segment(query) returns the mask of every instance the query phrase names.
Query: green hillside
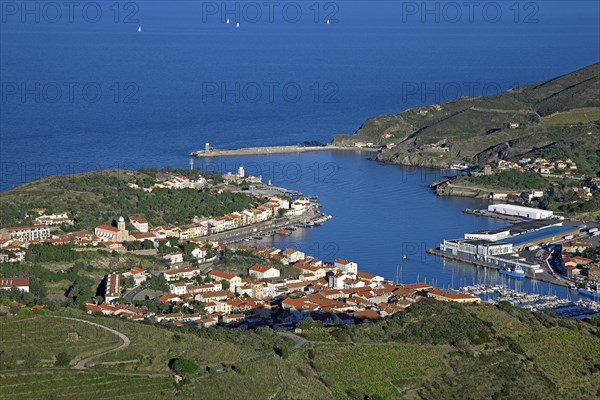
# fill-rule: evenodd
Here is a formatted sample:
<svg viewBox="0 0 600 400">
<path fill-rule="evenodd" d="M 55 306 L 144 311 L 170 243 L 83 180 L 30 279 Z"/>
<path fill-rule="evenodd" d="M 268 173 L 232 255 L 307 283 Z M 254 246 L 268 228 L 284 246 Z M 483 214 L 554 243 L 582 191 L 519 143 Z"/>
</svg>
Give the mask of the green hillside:
<svg viewBox="0 0 600 400">
<path fill-rule="evenodd" d="M 496 95 L 484 97 L 462 97 L 449 102 L 407 110 L 396 114 L 377 116 L 369 119 L 352 135 L 339 135 L 334 138 L 334 145 L 352 145 L 358 142 L 370 142 L 378 145 L 395 144 L 393 148 L 384 150 L 377 158 L 381 161 L 409 165 L 447 167 L 456 162 L 480 165 L 500 158 L 514 160 L 524 156 L 569 157 L 575 161 L 583 173 L 594 176 L 600 171 L 600 62 L 569 74 L 542 82 L 516 88 Z M 519 127 L 515 129 L 508 128 L 510 123 L 518 123 Z M 383 138 L 387 133 L 393 137 Z"/>
<path fill-rule="evenodd" d="M 254 206 L 256 202 L 249 195 L 228 192 L 212 194 L 209 190 L 183 189 L 172 190 L 164 188 L 148 192 L 128 187 L 127 183 L 135 183 L 147 187 L 174 174 L 182 171 L 144 169 L 136 170 L 103 170 L 74 175 L 46 177 L 3 192 L 0 198 L 0 227 L 31 223 L 31 218 L 26 218 L 26 214 L 33 208 L 46 208 L 48 213 L 66 211 L 75 221 L 74 229 L 92 229 L 98 224 L 109 224 L 121 215 L 128 217 L 133 215 L 145 217 L 152 225 L 173 224 L 188 224 L 194 216 L 218 216 Z"/>
<path fill-rule="evenodd" d="M 416 399 L 596 399 L 600 394 L 600 320 L 581 321 L 505 306 L 466 306 L 426 299 L 411 306 L 409 310 L 375 322 L 368 322 L 354 326 L 324 328 L 309 320 L 302 324 L 304 337 L 320 337 L 299 347 L 292 347 L 292 342 L 267 328 L 251 331 L 225 329 L 169 328 L 149 323 L 131 322 L 113 317 L 89 316 L 73 310 L 0 317 L 0 399 L 116 398 L 139 399 L 169 399 L 175 396 L 184 399 Z M 121 345 L 123 341 L 106 330 L 88 326 L 84 321 L 93 322 L 125 334 L 131 343 L 123 349 L 104 354 L 109 349 Z M 178 372 L 183 380 L 177 383 L 172 370 L 173 360 L 185 359 L 189 369 Z M 80 370 L 72 369 L 81 358 L 97 355 Z M 39 351 L 33 352 L 33 342 Z"/>
</svg>

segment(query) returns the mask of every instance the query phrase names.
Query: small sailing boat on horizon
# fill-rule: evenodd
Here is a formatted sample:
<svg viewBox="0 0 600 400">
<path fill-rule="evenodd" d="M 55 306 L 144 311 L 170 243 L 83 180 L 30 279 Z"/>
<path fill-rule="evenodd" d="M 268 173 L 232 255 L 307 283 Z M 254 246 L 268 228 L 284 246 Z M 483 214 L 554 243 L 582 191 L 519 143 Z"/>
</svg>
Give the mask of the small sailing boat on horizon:
<svg viewBox="0 0 600 400">
<path fill-rule="evenodd" d="M 138 32 L 142 32 L 142 30 L 141 26 L 138 26 Z"/>
<path fill-rule="evenodd" d="M 227 18 L 225 23 L 228 24 L 230 23 L 230 20 L 228 19 Z"/>
</svg>

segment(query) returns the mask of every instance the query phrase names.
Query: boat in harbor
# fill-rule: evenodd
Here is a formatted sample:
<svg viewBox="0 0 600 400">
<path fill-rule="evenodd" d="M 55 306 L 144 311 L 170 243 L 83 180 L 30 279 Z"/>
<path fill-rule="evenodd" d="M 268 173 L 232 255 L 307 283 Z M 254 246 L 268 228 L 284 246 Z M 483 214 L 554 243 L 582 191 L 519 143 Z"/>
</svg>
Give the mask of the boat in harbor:
<svg viewBox="0 0 600 400">
<path fill-rule="evenodd" d="M 588 285 L 580 287 L 578 290 L 579 293 L 585 295 L 597 298 L 600 298 L 600 285 L 598 284 L 594 285 L 588 284 Z"/>
<path fill-rule="evenodd" d="M 291 234 L 291 232 L 285 229 L 280 229 L 276 231 L 277 234 L 286 236 L 290 236 Z"/>
<path fill-rule="evenodd" d="M 520 267 L 518 266 L 514 268 L 506 267 L 499 270 L 499 273 L 502 274 L 517 278 L 523 278 L 526 276 L 525 271 Z"/>
</svg>

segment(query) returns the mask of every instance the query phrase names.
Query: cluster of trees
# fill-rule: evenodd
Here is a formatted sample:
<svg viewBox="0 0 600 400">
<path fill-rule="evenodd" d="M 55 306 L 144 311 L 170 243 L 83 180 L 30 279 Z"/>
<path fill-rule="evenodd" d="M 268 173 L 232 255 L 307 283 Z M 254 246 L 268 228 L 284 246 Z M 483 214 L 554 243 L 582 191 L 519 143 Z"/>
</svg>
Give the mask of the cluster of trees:
<svg viewBox="0 0 600 400">
<path fill-rule="evenodd" d="M 331 333 L 339 341 L 379 342 L 398 341 L 409 343 L 441 345 L 448 344 L 456 346 L 466 344 L 481 344 L 489 342 L 495 334 L 492 325 L 471 315 L 463 305 L 438 301 L 431 299 L 426 299 L 412 305 L 404 312 L 394 314 L 387 318 L 370 323 L 355 325 L 346 325 Z"/>
<path fill-rule="evenodd" d="M 73 246 L 68 244 L 54 245 L 48 243 L 44 243 L 39 245 L 35 244 L 28 247 L 26 254 L 27 260 L 33 262 L 69 262 L 77 260 L 81 258 L 81 253 L 73 250 Z"/>
<path fill-rule="evenodd" d="M 0 297 L 5 297 L 29 306 L 37 304 L 48 304 L 46 282 L 57 282 L 67 280 L 71 283 L 65 294 L 66 300 L 64 305 L 83 306 L 85 302 L 95 297 L 97 287 L 94 280 L 84 274 L 94 269 L 79 259 L 72 268 L 62 271 L 52 271 L 43 267 L 38 264 L 23 264 L 17 265 L 10 263 L 0 264 L 0 276 L 29 276 L 30 291 L 28 293 L 15 289 L 0 291 Z"/>
<path fill-rule="evenodd" d="M 124 244 L 128 251 L 143 250 L 153 249 L 154 245 L 152 241 L 151 241 L 147 239 L 143 241 L 125 242 Z"/>
<path fill-rule="evenodd" d="M 537 173 L 530 171 L 521 172 L 513 170 L 507 170 L 491 175 L 472 177 L 459 177 L 457 182 L 472 184 L 478 186 L 511 190 L 539 189 L 543 189 L 549 186 L 548 181 Z"/>
<path fill-rule="evenodd" d="M 591 199 L 586 201 L 580 200 L 575 192 L 569 187 L 559 186 L 550 189 L 549 196 L 539 205 L 543 208 L 554 211 L 571 214 L 577 213 L 592 212 L 600 210 L 600 193 L 595 193 Z"/>
</svg>

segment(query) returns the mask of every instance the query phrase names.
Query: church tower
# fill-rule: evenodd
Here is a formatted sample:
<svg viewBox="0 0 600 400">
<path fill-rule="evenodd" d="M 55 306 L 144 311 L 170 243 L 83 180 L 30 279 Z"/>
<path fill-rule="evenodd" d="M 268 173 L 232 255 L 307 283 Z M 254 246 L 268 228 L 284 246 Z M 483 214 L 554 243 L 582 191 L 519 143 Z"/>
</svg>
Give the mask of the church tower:
<svg viewBox="0 0 600 400">
<path fill-rule="evenodd" d="M 124 231 L 126 227 L 126 224 L 123 216 L 121 216 L 120 218 L 119 216 L 117 227 L 119 231 Z"/>
</svg>

